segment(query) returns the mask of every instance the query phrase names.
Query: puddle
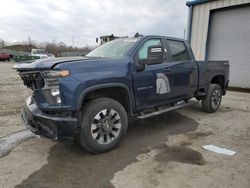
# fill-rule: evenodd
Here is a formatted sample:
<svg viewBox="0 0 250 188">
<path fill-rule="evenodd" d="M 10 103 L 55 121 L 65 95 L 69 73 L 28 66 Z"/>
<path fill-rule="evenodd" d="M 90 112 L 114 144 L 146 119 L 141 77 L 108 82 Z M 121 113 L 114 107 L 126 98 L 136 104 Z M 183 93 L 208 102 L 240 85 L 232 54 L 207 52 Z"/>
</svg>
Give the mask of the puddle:
<svg viewBox="0 0 250 188">
<path fill-rule="evenodd" d="M 167 141 L 169 135 L 181 134 L 195 131 L 198 126 L 197 122 L 176 112 L 171 112 L 146 120 L 135 122 L 129 129 L 125 138 L 120 145 L 116 149 L 104 154 L 94 155 L 81 148 L 79 144 L 70 145 L 70 144 L 57 143 L 49 152 L 48 163 L 25 180 L 19 185 L 16 187 L 85 187 L 85 188 L 89 187 L 93 188 L 98 187 L 112 187 L 110 181 L 116 172 L 125 168 L 126 166 L 135 161 L 137 156 L 147 149 L 156 147 Z M 198 164 L 202 164 L 202 159 L 197 153 L 184 147 L 177 148 L 163 148 L 162 153 L 158 156 L 158 160 L 165 160 L 165 156 L 171 160 L 176 160 Z"/>
<path fill-rule="evenodd" d="M 194 132 L 192 133 L 187 133 L 186 136 L 190 139 L 192 140 L 197 139 L 201 137 L 206 137 L 215 133 L 211 132 Z"/>
<path fill-rule="evenodd" d="M 206 163 L 206 162 L 201 154 L 201 153 L 198 152 L 182 144 L 181 146 L 175 146 L 171 147 L 166 145 L 162 146 L 159 150 L 159 152 L 155 157 L 156 160 L 162 163 L 162 162 L 177 161 L 175 162 L 187 163 L 197 165 L 205 165 Z"/>
</svg>

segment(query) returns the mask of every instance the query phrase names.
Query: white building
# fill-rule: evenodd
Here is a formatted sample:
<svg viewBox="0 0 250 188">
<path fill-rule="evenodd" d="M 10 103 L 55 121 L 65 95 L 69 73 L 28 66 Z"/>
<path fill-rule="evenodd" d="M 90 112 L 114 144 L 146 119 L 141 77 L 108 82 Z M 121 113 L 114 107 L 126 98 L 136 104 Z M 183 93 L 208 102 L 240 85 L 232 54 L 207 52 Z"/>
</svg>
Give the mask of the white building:
<svg viewBox="0 0 250 188">
<path fill-rule="evenodd" d="M 195 57 L 199 60 L 229 60 L 230 66 L 230 82 L 229 86 L 233 87 L 250 88 L 250 0 L 195 0 L 187 2 L 189 9 L 188 40 L 190 41 Z"/>
</svg>

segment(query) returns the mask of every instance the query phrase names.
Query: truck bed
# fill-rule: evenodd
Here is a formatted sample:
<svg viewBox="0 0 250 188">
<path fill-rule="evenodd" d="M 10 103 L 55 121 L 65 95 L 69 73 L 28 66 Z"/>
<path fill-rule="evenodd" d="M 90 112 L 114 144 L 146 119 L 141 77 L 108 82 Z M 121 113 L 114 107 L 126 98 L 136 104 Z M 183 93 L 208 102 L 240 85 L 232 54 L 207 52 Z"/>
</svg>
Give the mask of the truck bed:
<svg viewBox="0 0 250 188">
<path fill-rule="evenodd" d="M 211 83 L 213 78 L 221 79 L 221 81 L 224 86 L 223 90 L 227 87 L 228 83 L 229 71 L 229 61 L 197 61 L 198 66 L 199 70 L 199 76 L 198 93 L 203 93 L 201 92 L 207 93 L 207 88 L 208 90 L 209 83 Z M 205 91 L 202 91 L 203 90 Z M 225 94 L 225 91 L 224 92 Z"/>
</svg>

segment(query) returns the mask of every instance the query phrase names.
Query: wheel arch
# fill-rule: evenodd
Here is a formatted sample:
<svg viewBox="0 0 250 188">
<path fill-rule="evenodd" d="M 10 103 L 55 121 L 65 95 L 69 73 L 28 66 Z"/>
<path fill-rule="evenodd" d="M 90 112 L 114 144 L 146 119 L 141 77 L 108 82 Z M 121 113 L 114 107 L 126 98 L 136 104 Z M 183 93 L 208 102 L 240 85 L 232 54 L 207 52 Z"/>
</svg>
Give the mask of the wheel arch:
<svg viewBox="0 0 250 188">
<path fill-rule="evenodd" d="M 219 75 L 213 75 L 211 79 L 210 84 L 216 84 L 220 85 L 222 90 L 224 89 L 225 85 L 225 76 L 221 74 L 217 74 Z"/>
<path fill-rule="evenodd" d="M 112 98 L 116 100 L 122 104 L 127 112 L 131 115 L 133 111 L 133 99 L 131 96 L 129 88 L 124 84 L 118 83 L 109 83 L 107 84 L 103 84 L 92 86 L 88 88 L 84 89 L 85 90 L 81 92 L 78 103 L 78 109 L 81 109 L 85 103 L 89 100 L 101 97 L 105 97 Z M 115 96 L 118 94 L 119 94 L 119 96 Z"/>
</svg>

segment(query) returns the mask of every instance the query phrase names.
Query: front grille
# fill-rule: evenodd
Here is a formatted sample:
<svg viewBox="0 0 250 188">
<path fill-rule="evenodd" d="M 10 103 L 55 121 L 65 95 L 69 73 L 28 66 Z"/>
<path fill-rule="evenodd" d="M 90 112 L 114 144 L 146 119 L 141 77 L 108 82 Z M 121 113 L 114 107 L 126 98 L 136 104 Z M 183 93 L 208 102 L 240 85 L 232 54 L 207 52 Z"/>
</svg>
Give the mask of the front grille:
<svg viewBox="0 0 250 188">
<path fill-rule="evenodd" d="M 34 89 L 32 90 L 39 89 L 40 89 L 44 87 L 44 80 L 41 75 L 40 72 L 36 71 L 28 71 L 26 72 L 20 72 L 19 74 L 22 79 L 24 83 L 24 85 L 25 85 L 29 88 Z"/>
</svg>

